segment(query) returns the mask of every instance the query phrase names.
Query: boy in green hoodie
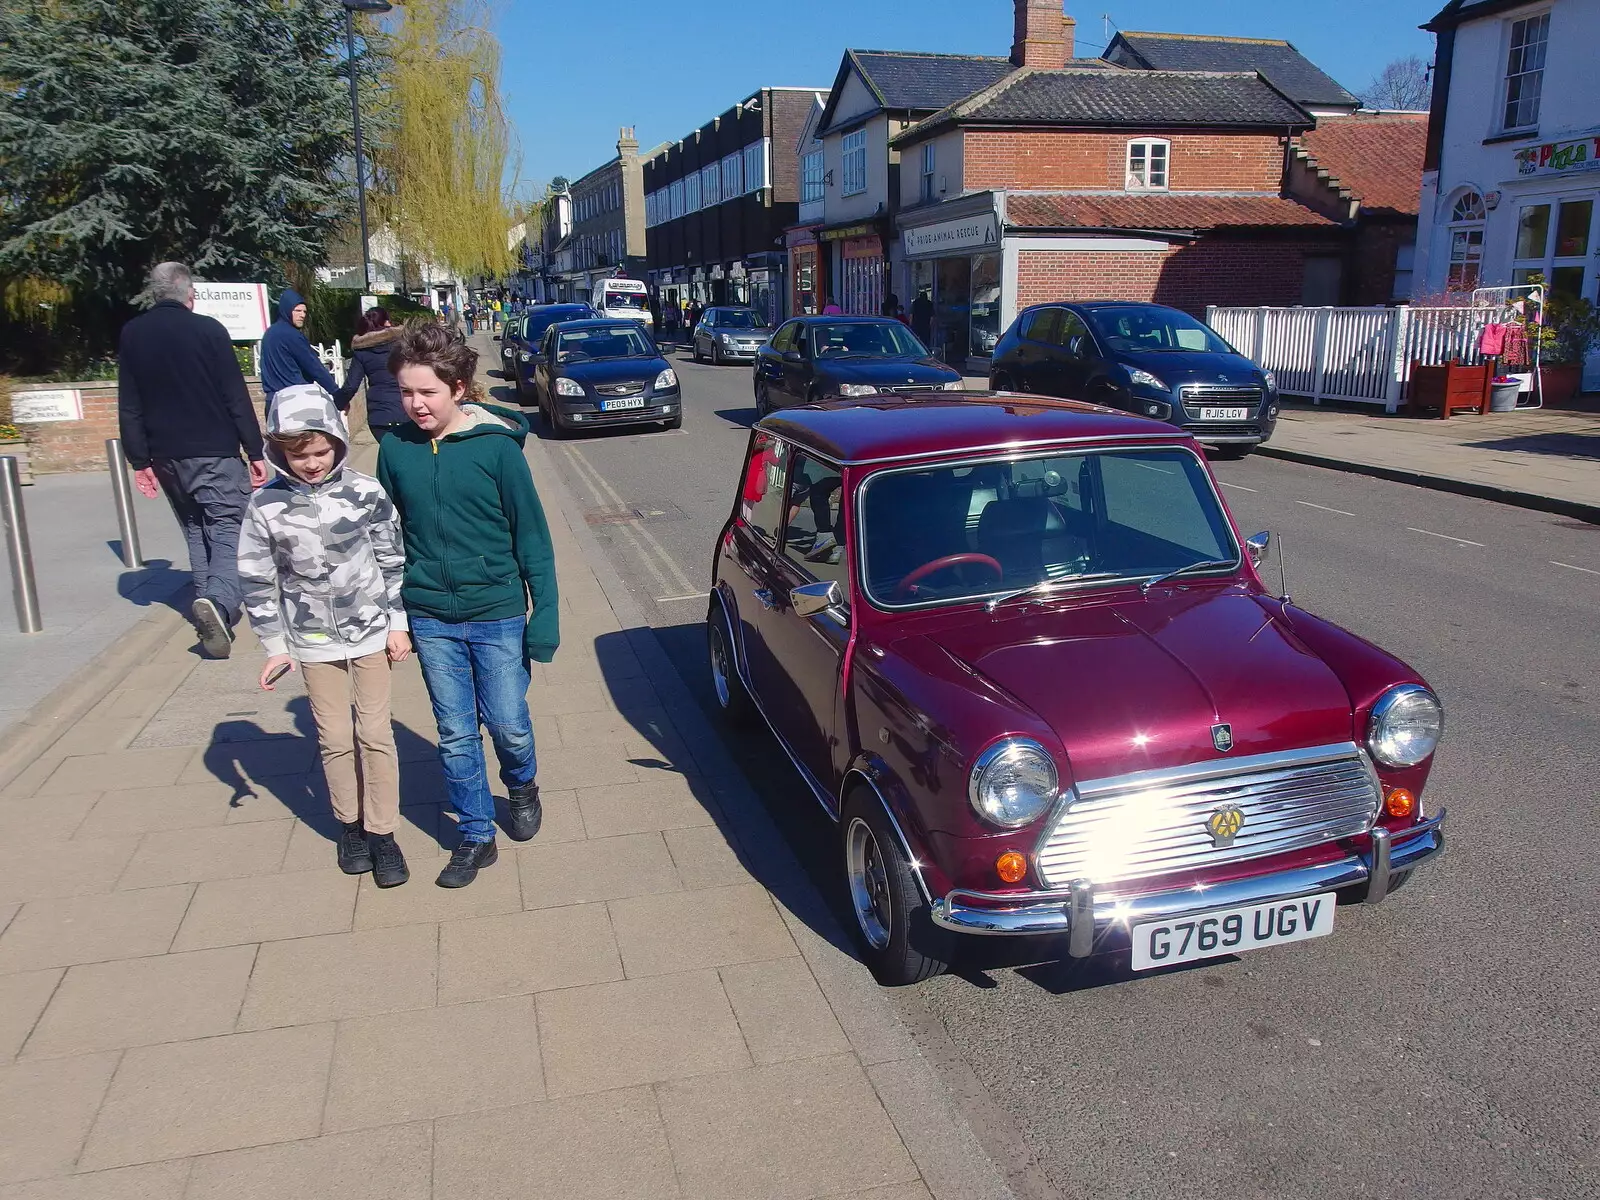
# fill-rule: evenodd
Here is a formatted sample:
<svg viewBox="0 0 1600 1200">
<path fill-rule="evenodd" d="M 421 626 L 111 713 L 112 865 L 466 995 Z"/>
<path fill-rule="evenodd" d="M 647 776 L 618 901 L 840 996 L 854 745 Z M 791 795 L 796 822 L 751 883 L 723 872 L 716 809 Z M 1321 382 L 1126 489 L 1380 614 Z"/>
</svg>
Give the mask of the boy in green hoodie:
<svg viewBox="0 0 1600 1200">
<path fill-rule="evenodd" d="M 528 661 L 551 662 L 559 643 L 557 586 L 548 527 L 522 449 L 529 425 L 519 412 L 486 404 L 475 381 L 477 356 L 456 330 L 428 321 L 410 323 L 397 338 L 389 363 L 411 423 L 382 440 L 377 475 L 399 512 L 407 552 L 402 597 L 439 731 L 439 749 L 450 799 L 458 814 L 461 842 L 436 882 L 445 888 L 470 885 L 479 869 L 496 861 L 495 816 L 479 729 L 488 728 L 509 796 L 508 834 L 519 842 L 533 837 L 542 823 L 533 735 L 526 695 L 530 681 Z"/>
</svg>

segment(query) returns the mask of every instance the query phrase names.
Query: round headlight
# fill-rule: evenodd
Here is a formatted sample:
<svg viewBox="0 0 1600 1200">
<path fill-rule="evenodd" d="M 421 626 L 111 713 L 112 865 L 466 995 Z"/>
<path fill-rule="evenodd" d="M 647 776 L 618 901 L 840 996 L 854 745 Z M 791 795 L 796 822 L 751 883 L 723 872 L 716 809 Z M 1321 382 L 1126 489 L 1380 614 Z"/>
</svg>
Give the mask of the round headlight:
<svg viewBox="0 0 1600 1200">
<path fill-rule="evenodd" d="M 1041 745 L 1025 739 L 1007 739 L 991 746 L 978 756 L 969 776 L 969 799 L 977 814 L 989 823 L 1008 829 L 1018 828 L 1035 820 L 1049 808 L 1056 798 L 1059 784 L 1054 762 Z"/>
<path fill-rule="evenodd" d="M 1426 689 L 1414 683 L 1391 688 L 1374 706 L 1369 724 L 1368 745 L 1375 758 L 1388 766 L 1407 767 L 1419 764 L 1434 752 L 1440 739 L 1443 724 L 1442 709 L 1436 697 Z"/>
</svg>

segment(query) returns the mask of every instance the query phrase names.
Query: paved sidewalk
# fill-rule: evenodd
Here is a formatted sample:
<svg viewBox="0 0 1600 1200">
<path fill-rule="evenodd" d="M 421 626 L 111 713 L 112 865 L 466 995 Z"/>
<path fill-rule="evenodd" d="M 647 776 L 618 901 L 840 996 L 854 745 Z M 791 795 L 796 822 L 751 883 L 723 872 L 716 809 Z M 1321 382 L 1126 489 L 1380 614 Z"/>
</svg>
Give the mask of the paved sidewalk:
<svg viewBox="0 0 1600 1200">
<path fill-rule="evenodd" d="M 529 452 L 551 518 L 562 590 L 563 647 L 554 665 L 536 666 L 532 690 L 546 819 L 539 837 L 522 847 L 501 837 L 501 861 L 460 892 L 432 884 L 453 840 L 426 696 L 414 661 L 396 669 L 394 714 L 402 765 L 403 842 L 412 882 L 387 892 L 337 871 L 307 703 L 294 675 L 272 696 L 253 688 L 261 654 L 245 633 L 231 662 L 198 661 L 185 625 L 0 793 L 0 1200 L 257 1198 L 710 1198 L 1009 1196 L 917 1050 L 844 945 L 845 939 L 639 621 L 619 621 L 596 545 L 536 444 Z"/>
<path fill-rule="evenodd" d="M 1458 414 L 1445 420 L 1297 405 L 1283 409 L 1274 437 L 1260 452 L 1267 455 L 1386 477 L 1600 522 L 1600 412 L 1565 409 L 1526 410 L 1503 414 Z"/>
</svg>

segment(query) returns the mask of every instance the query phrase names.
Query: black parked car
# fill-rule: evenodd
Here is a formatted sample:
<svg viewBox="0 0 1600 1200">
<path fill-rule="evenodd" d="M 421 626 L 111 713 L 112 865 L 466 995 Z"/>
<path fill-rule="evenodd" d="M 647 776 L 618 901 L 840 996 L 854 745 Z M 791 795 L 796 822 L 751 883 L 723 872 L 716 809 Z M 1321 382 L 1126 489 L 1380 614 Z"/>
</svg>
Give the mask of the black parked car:
<svg viewBox="0 0 1600 1200">
<path fill-rule="evenodd" d="M 683 423 L 679 380 L 645 326 L 634 320 L 596 319 L 556 323 L 546 331 L 534 374 L 537 403 L 556 437 L 565 437 L 577 429 L 654 422 L 664 423 L 667 428 L 678 428 Z"/>
<path fill-rule="evenodd" d="M 552 325 L 561 322 L 596 318 L 599 314 L 587 303 L 536 305 L 520 318 L 508 323 L 505 339 L 508 345 L 515 345 L 512 363 L 519 401 L 533 401 L 536 397 L 534 377 L 536 364 L 541 360 L 544 335 Z"/>
<path fill-rule="evenodd" d="M 773 332 L 762 317 L 752 309 L 740 307 L 713 307 L 706 310 L 692 333 L 694 360 L 700 362 L 707 358 L 717 365 L 730 361 L 751 361 Z"/>
<path fill-rule="evenodd" d="M 1027 392 L 1102 404 L 1174 424 L 1227 456 L 1242 456 L 1272 436 L 1278 413 L 1278 396 L 1274 377 L 1243 356 L 1207 326 L 1180 310 L 1143 302 L 1087 301 L 1036 305 L 1023 310 L 995 346 L 989 379 L 994 390 Z"/>
<path fill-rule="evenodd" d="M 839 397 L 859 397 L 884 392 L 960 391 L 963 387 L 961 374 L 934 358 L 907 326 L 889 318 L 833 316 L 802 317 L 785 323 L 757 353 L 754 371 L 755 405 L 760 416 L 774 409 Z"/>
</svg>

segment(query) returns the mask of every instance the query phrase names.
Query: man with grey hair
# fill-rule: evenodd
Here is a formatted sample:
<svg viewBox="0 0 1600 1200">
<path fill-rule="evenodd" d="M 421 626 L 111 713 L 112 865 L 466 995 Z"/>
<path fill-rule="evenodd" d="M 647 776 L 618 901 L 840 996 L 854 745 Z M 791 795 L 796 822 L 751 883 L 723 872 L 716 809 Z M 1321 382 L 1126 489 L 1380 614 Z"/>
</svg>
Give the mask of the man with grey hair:
<svg viewBox="0 0 1600 1200">
<path fill-rule="evenodd" d="M 148 497 L 164 491 L 185 535 L 195 585 L 191 616 L 206 654 L 226 659 L 243 605 L 236 558 L 240 527 L 252 487 L 260 487 L 268 480 L 259 421 L 226 329 L 215 319 L 192 312 L 195 297 L 192 273 L 184 263 L 164 262 L 152 269 L 146 286 L 152 307 L 123 326 L 119 346 L 118 396 L 121 439 L 140 491 Z"/>
</svg>

